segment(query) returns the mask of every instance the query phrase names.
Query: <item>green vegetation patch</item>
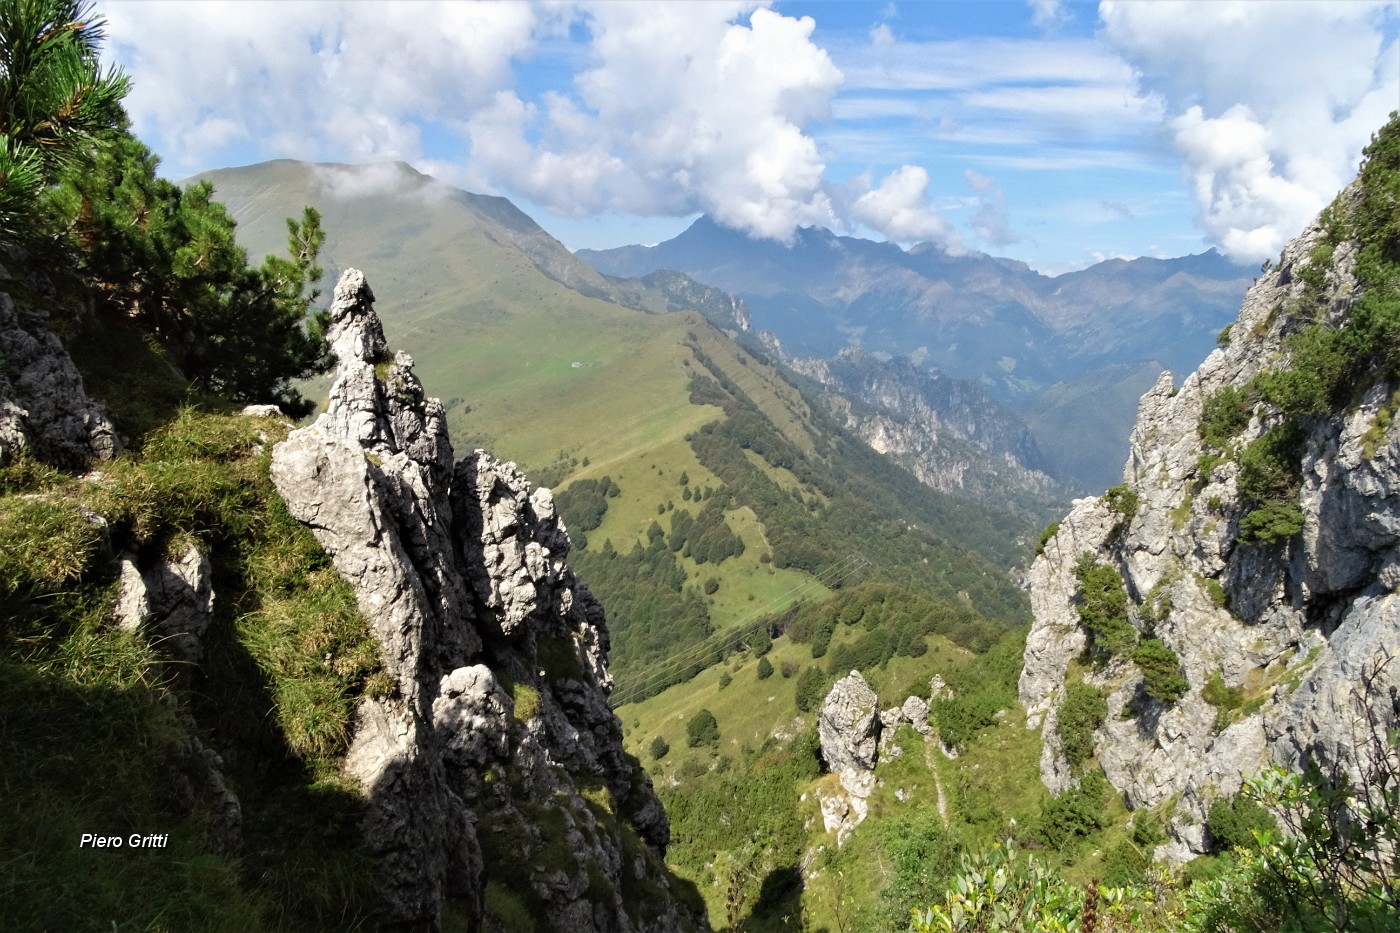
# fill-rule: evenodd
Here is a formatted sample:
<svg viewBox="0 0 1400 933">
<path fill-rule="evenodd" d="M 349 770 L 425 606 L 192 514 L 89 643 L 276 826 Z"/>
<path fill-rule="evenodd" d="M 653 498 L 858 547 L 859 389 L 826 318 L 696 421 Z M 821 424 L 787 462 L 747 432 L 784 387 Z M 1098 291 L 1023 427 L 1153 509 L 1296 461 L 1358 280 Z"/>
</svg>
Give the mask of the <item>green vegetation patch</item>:
<svg viewBox="0 0 1400 933">
<path fill-rule="evenodd" d="M 315 541 L 287 512 L 268 478 L 269 447 L 287 428 L 279 421 L 186 410 L 90 483 L 63 482 L 0 498 L 0 522 L 25 511 L 27 503 L 58 504 L 46 537 L 86 556 L 68 564 L 30 561 L 27 572 L 0 580 L 0 669 L 50 699 L 31 704 L 20 691 L 4 693 L 5 736 L 63 735 L 65 746 L 52 760 L 68 777 L 47 768 L 39 739 L 25 738 L 29 753 L 0 754 L 0 781 L 7 800 L 27 800 L 25 822 L 66 834 L 29 849 L 24 870 L 5 876 L 28 891 L 0 900 L 14 908 L 17 928 L 122 929 L 169 923 L 171 928 L 256 929 L 286 925 L 311 929 L 342 929 L 372 911 L 376 896 L 369 859 L 360 846 L 361 793 L 338 776 L 355 702 L 382 675 L 378 654 L 351 594 Z M 143 564 L 180 552 L 193 541 L 210 557 L 217 596 L 200 666 L 176 664 L 140 636 L 116 629 L 111 617 L 116 568 L 110 554 L 131 550 Z M 224 859 L 207 833 L 217 814 L 166 812 L 169 776 L 165 762 L 194 723 L 194 735 L 218 734 L 226 776 L 243 803 L 244 863 Z M 120 834 L 169 827 L 170 849 L 95 861 L 65 838 L 109 826 Z M 88 538 L 92 514 L 104 516 L 110 551 Z M 79 726 L 52 731 L 66 717 L 98 725 L 91 737 Z M 36 831 L 15 826 L 0 832 L 12 839 Z M 47 528 L 31 514 L 22 528 Z"/>
<path fill-rule="evenodd" d="M 1126 523 L 1131 521 L 1137 513 L 1139 502 L 1139 495 L 1126 484 L 1122 484 L 1109 488 L 1104 495 L 1104 500 L 1110 510 L 1122 516 L 1122 521 Z"/>
<path fill-rule="evenodd" d="M 1235 438 L 1248 426 L 1257 399 L 1252 392 L 1242 390 L 1234 386 L 1224 386 L 1204 400 L 1201 419 L 1198 425 L 1198 434 L 1203 443 L 1220 452 L 1226 452 L 1230 450 Z"/>
<path fill-rule="evenodd" d="M 1135 646 L 1138 634 L 1128 619 L 1128 599 L 1121 575 L 1112 566 L 1097 562 L 1092 553 L 1086 551 L 1080 557 L 1072 571 L 1079 585 L 1076 603 L 1080 621 L 1089 635 L 1090 651 L 1101 656 L 1113 656 L 1127 653 Z"/>
<path fill-rule="evenodd" d="M 1063 751 L 1073 770 L 1078 774 L 1094 756 L 1094 733 L 1103 724 L 1108 712 L 1106 698 L 1102 691 L 1080 682 L 1067 684 L 1065 697 L 1057 713 L 1058 730 Z"/>
<path fill-rule="evenodd" d="M 1133 651 L 1132 658 L 1143 674 L 1143 687 L 1148 696 L 1165 703 L 1173 703 L 1188 691 L 1190 685 L 1182 674 L 1180 659 L 1170 647 L 1157 638 L 1149 638 L 1142 641 Z"/>
<path fill-rule="evenodd" d="M 931 712 L 943 742 L 953 748 L 962 748 L 983 731 L 997 722 L 998 712 L 1017 705 L 1017 687 L 1026 632 L 1018 631 L 1007 635 L 987 652 L 956 668 L 949 669 L 944 676 L 952 694 L 934 699 Z"/>
<path fill-rule="evenodd" d="M 1255 800 L 1246 794 L 1235 794 L 1216 798 L 1211 804 L 1208 812 L 1206 824 L 1213 845 L 1218 849 L 1235 849 L 1248 850 L 1256 846 L 1256 833 L 1267 833 L 1277 831 L 1277 820 Z"/>
</svg>

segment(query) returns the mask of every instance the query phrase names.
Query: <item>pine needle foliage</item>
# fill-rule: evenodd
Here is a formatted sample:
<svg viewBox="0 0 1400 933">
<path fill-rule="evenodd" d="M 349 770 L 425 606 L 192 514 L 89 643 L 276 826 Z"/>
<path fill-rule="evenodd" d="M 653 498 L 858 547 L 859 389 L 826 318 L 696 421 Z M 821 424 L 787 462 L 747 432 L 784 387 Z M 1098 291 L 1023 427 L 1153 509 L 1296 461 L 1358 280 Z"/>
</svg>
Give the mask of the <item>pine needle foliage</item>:
<svg viewBox="0 0 1400 933">
<path fill-rule="evenodd" d="M 93 4 L 84 0 L 8 0 L 0 6 L 0 240 L 21 241 L 33 238 L 38 194 L 64 170 L 70 170 L 84 163 L 105 133 L 125 123 L 121 102 L 129 87 L 129 80 L 116 68 L 101 69 L 96 52 L 104 36 L 104 21 L 93 13 Z"/>
</svg>

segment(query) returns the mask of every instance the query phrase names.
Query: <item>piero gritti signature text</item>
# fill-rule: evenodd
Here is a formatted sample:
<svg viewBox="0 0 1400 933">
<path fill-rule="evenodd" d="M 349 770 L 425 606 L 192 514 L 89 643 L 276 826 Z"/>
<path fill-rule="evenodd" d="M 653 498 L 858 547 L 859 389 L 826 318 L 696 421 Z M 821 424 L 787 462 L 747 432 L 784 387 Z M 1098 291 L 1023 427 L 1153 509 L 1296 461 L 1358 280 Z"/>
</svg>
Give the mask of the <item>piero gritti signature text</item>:
<svg viewBox="0 0 1400 933">
<path fill-rule="evenodd" d="M 122 848 L 143 849 L 162 849 L 168 846 L 168 833 L 144 834 L 134 833 L 124 837 L 117 835 L 101 835 L 82 833 L 80 839 L 79 848 L 101 848 L 118 849 Z"/>
</svg>

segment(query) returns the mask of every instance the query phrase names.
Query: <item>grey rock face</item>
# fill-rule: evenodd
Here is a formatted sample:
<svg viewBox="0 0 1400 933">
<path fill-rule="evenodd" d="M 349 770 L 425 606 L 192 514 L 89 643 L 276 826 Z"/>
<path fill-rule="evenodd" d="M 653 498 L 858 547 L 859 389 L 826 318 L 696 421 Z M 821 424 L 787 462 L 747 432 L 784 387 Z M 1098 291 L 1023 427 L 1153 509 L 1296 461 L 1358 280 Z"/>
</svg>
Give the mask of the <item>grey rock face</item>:
<svg viewBox="0 0 1400 933">
<path fill-rule="evenodd" d="M 1039 507 L 1068 498 L 1066 489 L 1042 471 L 1039 452 L 1025 422 L 974 383 L 926 371 L 904 359 L 883 362 L 857 349 L 845 348 L 832 359 L 789 359 L 789 366 L 828 389 L 826 400 L 833 413 L 875 450 L 890 457 L 931 488 L 1006 508 Z"/>
<path fill-rule="evenodd" d="M 25 449 L 41 460 L 71 471 L 81 470 L 94 460 L 114 459 L 122 450 L 121 442 L 104 409 L 87 396 L 80 376 L 57 336 L 36 320 L 26 319 L 9 295 L 0 292 L 0 464 Z"/>
<path fill-rule="evenodd" d="M 1248 508 L 1237 489 L 1238 456 L 1218 462 L 1206 475 L 1199 429 L 1206 400 L 1224 387 L 1244 387 L 1257 373 L 1287 365 L 1287 335 L 1305 325 L 1291 315 L 1306 288 L 1299 275 L 1323 230 L 1317 222 L 1285 249 L 1280 266 L 1262 276 L 1248 294 L 1226 345 L 1215 351 L 1177 388 L 1168 373 L 1143 396 L 1123 479 L 1138 496 L 1137 513 L 1127 522 L 1096 497 L 1077 501 L 1029 572 L 1034 623 L 1027 641 L 1019 693 L 1031 727 L 1044 731 L 1042 779 L 1055 792 L 1068 785 L 1068 768 L 1060 753 L 1054 711 L 1061 701 L 1067 664 L 1085 648 L 1072 565 L 1086 552 L 1119 571 L 1130 599 L 1130 622 L 1175 650 L 1191 690 L 1170 707 L 1146 697 L 1135 665 L 1118 661 L 1086 678 L 1108 695 L 1109 716 L 1094 738 L 1098 761 L 1132 807 L 1153 806 L 1180 794 L 1162 856 L 1178 860 L 1205 850 L 1204 817 L 1213 798 L 1238 791 L 1242 778 L 1272 763 L 1297 768 L 1307 761 L 1361 775 L 1355 734 L 1358 677 L 1400 648 L 1394 589 L 1400 581 L 1400 433 L 1377 417 L 1396 387 L 1377 385 L 1358 406 L 1319 420 L 1306 442 L 1299 499 L 1304 531 L 1287 542 L 1248 545 L 1240 540 L 1239 525 Z M 1354 243 L 1337 246 L 1322 289 L 1323 319 L 1343 322 L 1357 294 Z M 1261 704 L 1257 712 L 1225 721 L 1201 693 L 1214 676 Z M 1400 682 L 1400 665 L 1390 664 L 1377 680 L 1372 714 L 1393 729 L 1396 717 L 1384 692 Z M 1262 403 L 1235 443 L 1236 452 L 1268 430 L 1276 416 Z M 1354 198 L 1355 188 L 1339 196 L 1343 208 Z"/>
<path fill-rule="evenodd" d="M 211 619 L 214 598 L 209 560 L 191 540 L 179 556 L 159 562 L 143 571 L 138 568 L 135 555 L 125 553 L 119 557 L 119 589 L 114 614 L 117 624 L 124 629 L 142 631 L 178 659 L 198 663 L 203 657 L 202 637 Z"/>
<path fill-rule="evenodd" d="M 565 563 L 570 543 L 547 490 L 533 490 L 516 468 L 479 451 L 454 464 L 441 404 L 425 396 L 407 355 L 390 353 L 364 276 L 349 269 L 336 286 L 330 337 L 340 363 L 325 413 L 273 449 L 272 477 L 293 515 L 310 527 L 354 592 L 397 687 L 392 697 L 362 700 L 346 768 L 363 786 L 371 809 L 365 831 L 382 871 L 386 928 L 436 929 L 445 896 L 452 895 L 479 923 L 486 884 L 529 885 L 544 929 L 681 930 L 705 924 L 668 893 L 672 883 L 655 858 L 628 856 L 622 843 L 626 824 L 660 855 L 670 839 L 666 817 L 644 772 L 623 753 L 620 723 L 607 707 L 607 632 L 602 609 Z M 623 893 L 641 885 L 662 895 L 625 903 Z M 612 809 L 601 816 L 582 791 L 607 799 Z"/>
<path fill-rule="evenodd" d="M 872 772 L 876 764 L 881 723 L 877 696 L 857 670 L 852 672 L 834 685 L 825 700 L 817 722 L 822 755 L 831 772 L 838 775 L 850 791 L 850 782 L 860 784 L 863 780 L 863 775 Z"/>
<path fill-rule="evenodd" d="M 843 791 L 820 800 L 825 829 L 836 832 L 838 845 L 842 844 L 869 813 L 867 801 L 876 787 L 875 767 L 878 756 L 882 722 L 877 696 L 857 671 L 852 671 L 849 675 L 836 683 L 826 698 L 818 718 L 818 731 L 822 755 L 831 773 L 837 775 Z M 897 708 L 891 713 L 897 717 L 899 713 Z"/>
</svg>

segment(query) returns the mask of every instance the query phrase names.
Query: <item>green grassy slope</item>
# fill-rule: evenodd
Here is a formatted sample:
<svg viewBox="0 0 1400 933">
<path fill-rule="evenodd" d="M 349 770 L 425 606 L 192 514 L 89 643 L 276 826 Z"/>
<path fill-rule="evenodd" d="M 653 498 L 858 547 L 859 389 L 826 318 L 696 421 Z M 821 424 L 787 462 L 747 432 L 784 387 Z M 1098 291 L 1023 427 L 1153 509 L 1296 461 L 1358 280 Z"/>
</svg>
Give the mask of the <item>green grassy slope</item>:
<svg viewBox="0 0 1400 933">
<path fill-rule="evenodd" d="M 206 174 L 239 223 L 239 237 L 255 256 L 282 248 L 284 220 L 310 202 L 324 214 L 326 281 L 350 264 L 366 271 L 393 347 L 410 352 L 428 391 L 444 399 L 458 453 L 479 445 L 519 463 L 537 483 L 554 487 L 576 543 L 574 564 L 608 608 L 613 631 L 613 670 L 621 678 L 765 612 L 783 608 L 796 593 L 817 593 L 840 578 L 836 568 L 855 553 L 876 571 L 935 588 L 947 599 L 968 599 L 986 615 L 1011 625 L 1025 619 L 1024 600 L 999 569 L 1017 560 L 1029 531 L 998 515 L 934 494 L 843 433 L 765 360 L 742 348 L 696 311 L 651 315 L 591 296 L 611 287 L 505 201 L 466 194 L 401 167 L 379 166 L 370 173 L 278 162 Z M 672 541 L 683 513 L 726 542 L 742 541 L 742 552 L 706 555 L 696 541 Z M 610 491 L 594 521 L 583 520 L 581 491 L 606 480 Z M 668 540 L 653 548 L 652 528 Z M 723 655 L 708 653 L 697 669 Z"/>
</svg>

